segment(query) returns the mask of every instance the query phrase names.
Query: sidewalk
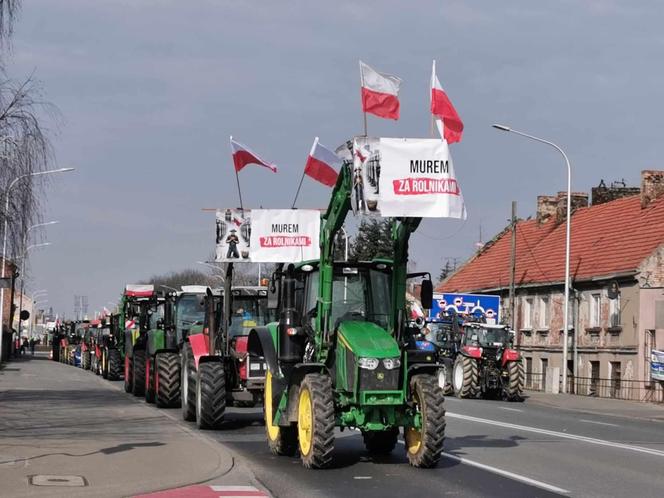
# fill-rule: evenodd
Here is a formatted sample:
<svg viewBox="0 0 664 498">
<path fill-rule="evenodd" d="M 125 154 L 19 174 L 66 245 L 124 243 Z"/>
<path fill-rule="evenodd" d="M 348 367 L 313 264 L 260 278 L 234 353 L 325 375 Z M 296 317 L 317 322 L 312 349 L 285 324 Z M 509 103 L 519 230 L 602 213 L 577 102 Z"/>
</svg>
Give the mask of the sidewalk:
<svg viewBox="0 0 664 498">
<path fill-rule="evenodd" d="M 7 362 L 0 371 L 0 493 L 3 497 L 80 496 L 110 497 L 129 496 L 201 483 L 258 486 L 254 477 L 225 447 L 177 421 L 178 411 L 159 410 L 119 391 L 116 386 L 86 371 L 47 360 L 43 354 Z M 48 485 L 39 486 L 40 481 Z"/>
<path fill-rule="evenodd" d="M 536 391 L 526 391 L 527 402 L 541 405 L 554 407 L 560 409 L 585 413 L 634 419 L 664 422 L 664 404 L 657 404 L 641 402 L 602 398 L 565 394 L 555 394 Z"/>
</svg>

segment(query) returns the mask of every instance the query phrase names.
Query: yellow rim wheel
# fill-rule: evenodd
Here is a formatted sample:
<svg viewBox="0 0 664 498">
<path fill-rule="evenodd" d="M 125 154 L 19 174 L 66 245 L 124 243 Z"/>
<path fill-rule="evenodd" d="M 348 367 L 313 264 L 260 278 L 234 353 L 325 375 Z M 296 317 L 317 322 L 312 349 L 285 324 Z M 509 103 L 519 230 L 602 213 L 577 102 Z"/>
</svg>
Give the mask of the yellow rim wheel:
<svg viewBox="0 0 664 498">
<path fill-rule="evenodd" d="M 272 390 L 271 386 L 272 374 L 268 370 L 266 377 L 264 395 L 264 402 L 265 424 L 268 437 L 273 441 L 279 437 L 280 427 L 273 424 L 272 395 Z"/>
<path fill-rule="evenodd" d="M 408 427 L 405 432 L 405 437 L 406 445 L 408 452 L 412 454 L 416 454 L 420 449 L 422 440 L 420 431 L 412 427 Z"/>
<path fill-rule="evenodd" d="M 309 391 L 307 388 L 303 388 L 300 392 L 298 407 L 298 433 L 300 450 L 303 455 L 308 455 L 312 447 L 313 419 L 311 396 Z"/>
</svg>

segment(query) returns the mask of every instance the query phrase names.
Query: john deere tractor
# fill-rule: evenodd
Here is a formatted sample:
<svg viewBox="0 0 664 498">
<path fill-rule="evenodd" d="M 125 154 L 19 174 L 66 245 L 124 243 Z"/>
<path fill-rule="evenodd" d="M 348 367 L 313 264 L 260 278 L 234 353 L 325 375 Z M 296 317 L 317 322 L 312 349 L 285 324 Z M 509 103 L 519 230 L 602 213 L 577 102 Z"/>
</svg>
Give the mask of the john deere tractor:
<svg viewBox="0 0 664 498">
<path fill-rule="evenodd" d="M 350 209 L 353 184 L 350 162 L 342 166 L 328 209 L 321 217 L 321 259 L 283 268 L 272 276 L 268 300 L 278 311 L 278 321 L 252 330 L 249 340 L 249 351 L 264 357 L 268 368 L 265 384 L 265 421 L 268 443 L 272 452 L 279 455 L 294 455 L 298 449 L 304 466 L 308 468 L 323 468 L 331 465 L 336 427 L 360 429 L 367 449 L 373 454 L 386 454 L 394 449 L 402 427 L 408 460 L 414 467 L 434 467 L 442 454 L 445 428 L 445 415 L 443 394 L 437 383 L 438 365 L 433 354 L 425 354 L 408 346 L 412 344 L 405 302 L 409 236 L 420 224 L 421 218 L 405 218 L 392 221 L 392 234 L 394 245 L 393 259 L 358 263 L 334 262 L 334 240 Z M 423 280 L 421 300 L 424 308 L 431 309 L 432 289 L 431 280 Z"/>
<path fill-rule="evenodd" d="M 182 362 L 182 411 L 184 420 L 195 420 L 200 429 L 213 429 L 221 427 L 227 406 L 247 407 L 262 403 L 265 374 L 265 365 L 262 359 L 248 354 L 248 334 L 251 329 L 268 322 L 267 291 L 266 287 L 232 286 L 234 265 L 228 264 L 223 292 L 208 290 L 202 302 L 204 309 L 204 320 L 193 324 L 188 331 L 183 349 Z"/>
</svg>

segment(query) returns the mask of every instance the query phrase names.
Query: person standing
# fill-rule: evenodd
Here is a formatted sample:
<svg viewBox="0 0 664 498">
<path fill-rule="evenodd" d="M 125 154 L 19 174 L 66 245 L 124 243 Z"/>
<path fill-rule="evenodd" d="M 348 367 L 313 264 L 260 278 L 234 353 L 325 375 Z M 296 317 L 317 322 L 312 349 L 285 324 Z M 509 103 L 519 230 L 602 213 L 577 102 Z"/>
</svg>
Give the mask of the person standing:
<svg viewBox="0 0 664 498">
<path fill-rule="evenodd" d="M 35 353 L 36 340 L 33 338 L 31 338 L 29 344 L 32 357 Z"/>
</svg>

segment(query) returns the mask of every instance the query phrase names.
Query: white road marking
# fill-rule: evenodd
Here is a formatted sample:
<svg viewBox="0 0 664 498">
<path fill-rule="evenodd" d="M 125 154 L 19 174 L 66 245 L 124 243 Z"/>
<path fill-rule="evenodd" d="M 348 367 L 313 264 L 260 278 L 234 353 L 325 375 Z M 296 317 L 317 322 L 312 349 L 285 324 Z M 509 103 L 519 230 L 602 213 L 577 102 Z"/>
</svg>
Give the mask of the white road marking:
<svg viewBox="0 0 664 498">
<path fill-rule="evenodd" d="M 521 482 L 549 491 L 560 494 L 569 494 L 569 491 L 525 476 L 487 465 L 451 454 L 443 452 L 442 456 L 460 463 L 474 467 Z"/>
<path fill-rule="evenodd" d="M 584 419 L 580 419 L 580 422 L 588 423 L 593 424 L 601 425 L 605 426 L 618 427 L 620 426 L 617 424 L 608 423 L 604 422 L 595 421 Z"/>
<path fill-rule="evenodd" d="M 354 476 L 353 479 L 360 480 L 368 480 L 372 479 L 372 476 Z"/>
<path fill-rule="evenodd" d="M 443 452 L 442 456 L 457 462 L 478 468 L 499 475 L 537 487 L 557 493 L 562 494 L 568 494 L 570 491 L 522 475 L 507 471 L 502 469 L 464 458 L 459 457 L 449 453 Z M 399 444 L 404 444 L 404 441 L 398 440 Z"/>
<path fill-rule="evenodd" d="M 519 409 L 512 408 L 506 407 L 499 407 L 500 409 L 509 411 L 518 412 L 523 412 L 523 410 Z"/>
<path fill-rule="evenodd" d="M 664 451 L 653 449 L 600 439 L 579 435 L 554 431 L 533 427 L 513 424 L 448 412 L 446 414 L 446 417 L 487 424 L 511 429 L 548 435 L 551 436 L 575 440 L 592 444 L 611 447 L 660 457 L 664 457 Z"/>
</svg>

